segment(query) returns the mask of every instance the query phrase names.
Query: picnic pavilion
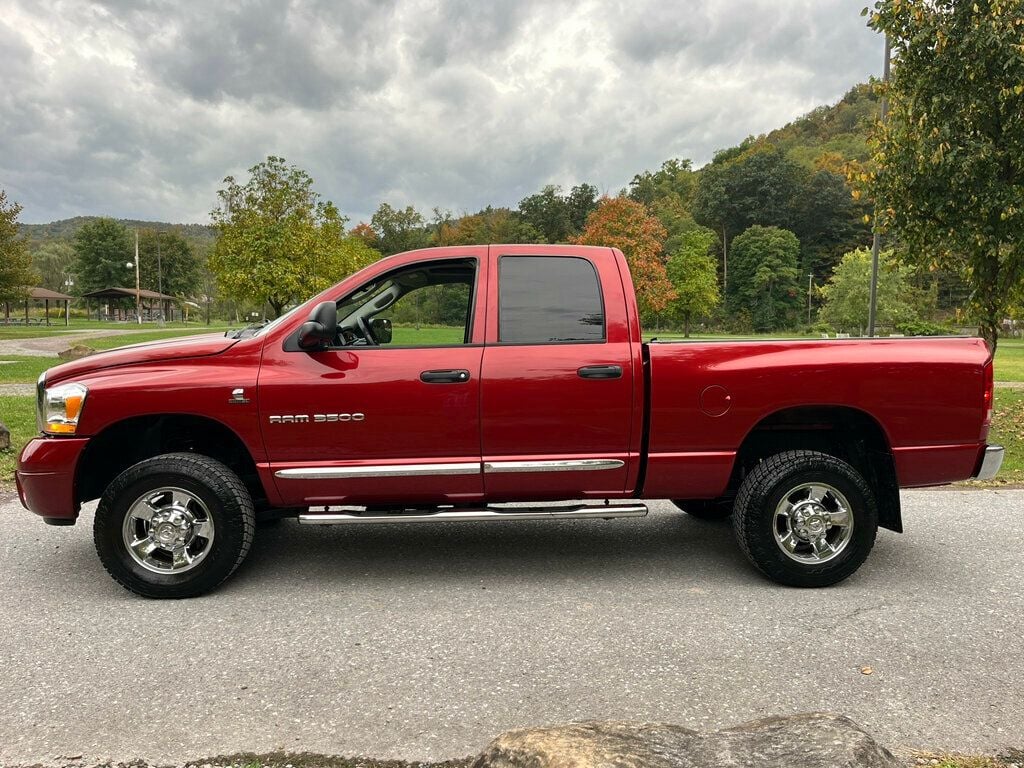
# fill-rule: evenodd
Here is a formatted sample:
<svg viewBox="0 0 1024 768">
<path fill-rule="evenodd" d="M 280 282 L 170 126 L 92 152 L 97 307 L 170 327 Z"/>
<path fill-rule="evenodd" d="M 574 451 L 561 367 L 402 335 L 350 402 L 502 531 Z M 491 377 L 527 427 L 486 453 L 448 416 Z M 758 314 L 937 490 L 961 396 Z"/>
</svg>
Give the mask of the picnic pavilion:
<svg viewBox="0 0 1024 768">
<path fill-rule="evenodd" d="M 28 288 L 24 302 L 24 319 L 11 317 L 11 302 L 4 302 L 4 324 L 19 323 L 30 324 L 29 308 L 31 304 L 43 303 L 45 307 L 45 318 L 33 318 L 40 325 L 44 324 L 48 326 L 51 325 L 49 311 L 51 302 L 58 306 L 62 303 L 64 304 L 63 311 L 65 325 L 68 325 L 68 305 L 74 297 L 41 287 Z"/>
</svg>

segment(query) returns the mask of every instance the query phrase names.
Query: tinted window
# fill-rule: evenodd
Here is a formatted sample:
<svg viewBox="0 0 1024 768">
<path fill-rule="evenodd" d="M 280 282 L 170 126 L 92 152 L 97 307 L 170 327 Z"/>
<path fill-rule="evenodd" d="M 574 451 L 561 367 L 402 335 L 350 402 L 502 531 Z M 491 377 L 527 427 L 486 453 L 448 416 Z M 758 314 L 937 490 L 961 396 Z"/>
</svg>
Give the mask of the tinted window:
<svg viewBox="0 0 1024 768">
<path fill-rule="evenodd" d="M 499 264 L 500 297 L 499 310 L 499 342 L 511 343 L 575 342 L 600 341 L 605 338 L 603 305 L 596 271 L 590 261 L 574 257 L 529 257 L 507 256 L 501 258 Z"/>
</svg>

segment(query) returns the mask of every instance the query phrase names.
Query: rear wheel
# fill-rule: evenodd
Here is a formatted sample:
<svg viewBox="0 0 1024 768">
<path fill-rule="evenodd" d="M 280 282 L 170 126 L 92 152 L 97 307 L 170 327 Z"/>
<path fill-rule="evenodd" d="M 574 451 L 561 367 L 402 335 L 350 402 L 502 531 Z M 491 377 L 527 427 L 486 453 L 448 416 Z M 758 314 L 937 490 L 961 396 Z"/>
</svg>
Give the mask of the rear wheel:
<svg viewBox="0 0 1024 768">
<path fill-rule="evenodd" d="M 251 496 L 236 474 L 219 461 L 198 454 L 173 453 L 149 458 L 125 470 L 108 486 L 97 507 L 94 522 L 94 542 L 102 564 L 116 581 L 137 594 L 153 598 L 180 598 L 200 595 L 214 588 L 231 575 L 246 556 L 254 536 L 255 518 Z"/>
<path fill-rule="evenodd" d="M 692 517 L 707 520 L 722 520 L 728 518 L 732 513 L 732 506 L 728 500 L 716 499 L 710 499 L 688 500 L 671 500 L 675 506 Z"/>
<path fill-rule="evenodd" d="M 733 525 L 739 544 L 752 563 L 768 577 L 782 584 L 801 587 L 823 587 L 842 581 L 858 569 L 871 551 L 877 532 L 877 504 L 873 493 L 861 474 L 851 465 L 831 455 L 812 451 L 788 451 L 771 456 L 758 464 L 747 476 L 739 490 L 733 516 Z"/>
</svg>

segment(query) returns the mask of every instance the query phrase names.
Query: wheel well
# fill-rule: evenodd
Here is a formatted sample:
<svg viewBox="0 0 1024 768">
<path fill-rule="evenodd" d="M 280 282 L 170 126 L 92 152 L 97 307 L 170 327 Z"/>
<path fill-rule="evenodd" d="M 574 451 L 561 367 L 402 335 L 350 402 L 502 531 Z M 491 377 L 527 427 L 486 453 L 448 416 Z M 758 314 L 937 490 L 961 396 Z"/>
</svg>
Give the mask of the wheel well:
<svg viewBox="0 0 1024 768">
<path fill-rule="evenodd" d="M 79 503 L 98 498 L 114 478 L 127 468 L 147 458 L 171 452 L 193 452 L 219 460 L 233 470 L 247 487 L 257 509 L 266 506 L 266 497 L 251 454 L 237 434 L 221 423 L 205 417 L 179 414 L 153 414 L 124 420 L 111 425 L 89 440 L 76 471 L 76 486 Z"/>
<path fill-rule="evenodd" d="M 854 466 L 864 477 L 875 492 L 879 507 L 879 526 L 902 533 L 899 491 L 892 454 L 884 432 L 876 420 L 866 413 L 853 408 L 833 406 L 829 407 L 803 407 L 783 410 L 766 417 L 751 430 L 740 447 L 730 483 L 730 492 L 735 493 L 747 473 L 762 460 L 779 452 L 797 449 L 814 450 L 834 456 Z"/>
</svg>

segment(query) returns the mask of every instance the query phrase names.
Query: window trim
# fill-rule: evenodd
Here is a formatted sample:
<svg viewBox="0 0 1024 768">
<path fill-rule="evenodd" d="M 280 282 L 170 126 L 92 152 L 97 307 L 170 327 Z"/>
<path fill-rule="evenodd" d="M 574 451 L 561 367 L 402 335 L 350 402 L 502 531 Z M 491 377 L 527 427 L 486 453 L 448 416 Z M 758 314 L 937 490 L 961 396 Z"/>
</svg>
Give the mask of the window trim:
<svg viewBox="0 0 1024 768">
<path fill-rule="evenodd" d="M 493 346 L 514 346 L 591 345 L 608 343 L 608 325 L 604 291 L 599 270 L 596 265 L 591 259 L 584 256 L 572 254 L 559 255 L 547 254 L 500 254 L 497 260 L 496 281 L 497 288 L 496 304 L 497 326 L 495 330 L 496 341 Z M 593 272 L 596 284 L 602 320 L 602 334 L 600 339 L 563 340 L 553 341 L 501 341 L 502 319 L 502 289 L 501 264 L 504 259 L 572 259 L 585 262 Z"/>
</svg>

